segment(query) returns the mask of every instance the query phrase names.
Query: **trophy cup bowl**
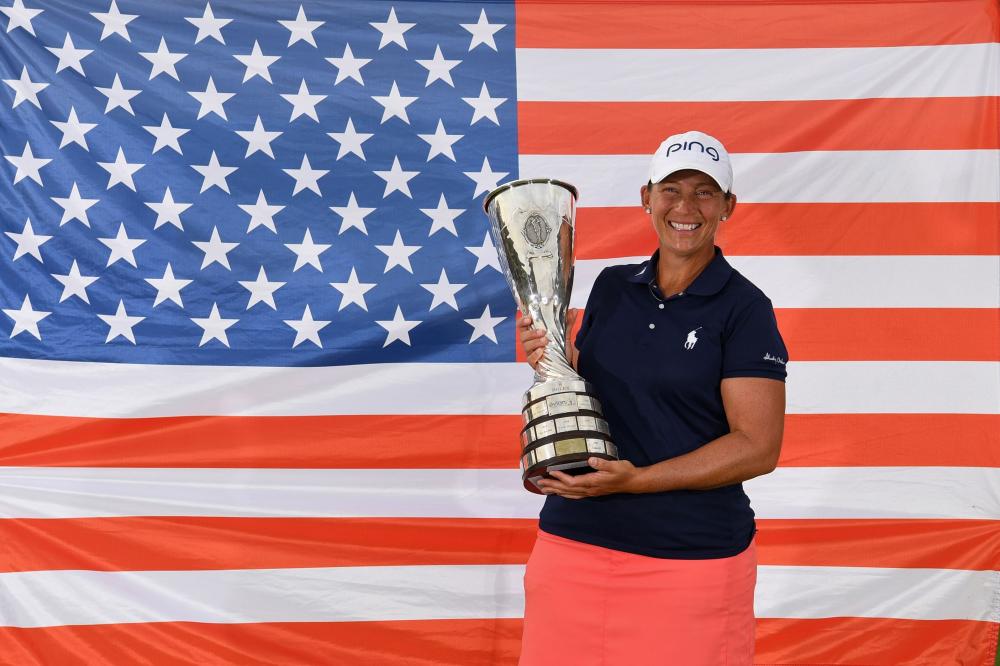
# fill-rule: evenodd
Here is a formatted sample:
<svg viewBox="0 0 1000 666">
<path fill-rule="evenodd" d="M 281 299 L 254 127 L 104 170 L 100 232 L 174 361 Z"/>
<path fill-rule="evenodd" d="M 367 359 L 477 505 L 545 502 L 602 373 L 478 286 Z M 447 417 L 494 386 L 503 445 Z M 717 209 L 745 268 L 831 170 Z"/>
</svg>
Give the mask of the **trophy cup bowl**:
<svg viewBox="0 0 1000 666">
<path fill-rule="evenodd" d="M 531 316 L 534 327 L 545 327 L 549 341 L 542 359 L 536 364 L 534 382 L 522 399 L 521 461 L 522 479 L 527 490 L 540 494 L 536 482 L 556 469 L 572 475 L 594 471 L 587 462 L 591 456 L 617 461 L 618 455 L 593 387 L 573 369 L 565 354 L 567 336 L 566 315 L 572 289 L 576 187 L 555 179 L 525 179 L 507 183 L 491 191 L 484 200 L 484 208 L 491 222 L 490 233 L 498 254 L 503 273 L 521 311 Z"/>
</svg>

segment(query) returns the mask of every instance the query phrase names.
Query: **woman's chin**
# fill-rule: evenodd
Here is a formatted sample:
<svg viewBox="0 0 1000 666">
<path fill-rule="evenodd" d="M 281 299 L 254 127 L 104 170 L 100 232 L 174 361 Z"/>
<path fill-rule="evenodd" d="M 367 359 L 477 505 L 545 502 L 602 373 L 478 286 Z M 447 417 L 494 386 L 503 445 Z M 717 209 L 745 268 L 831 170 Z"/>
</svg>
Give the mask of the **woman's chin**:
<svg viewBox="0 0 1000 666">
<path fill-rule="evenodd" d="M 673 238 L 661 239 L 660 245 L 662 250 L 678 256 L 688 257 L 697 255 L 712 247 L 712 242 L 707 242 L 701 238 L 695 238 Z"/>
</svg>

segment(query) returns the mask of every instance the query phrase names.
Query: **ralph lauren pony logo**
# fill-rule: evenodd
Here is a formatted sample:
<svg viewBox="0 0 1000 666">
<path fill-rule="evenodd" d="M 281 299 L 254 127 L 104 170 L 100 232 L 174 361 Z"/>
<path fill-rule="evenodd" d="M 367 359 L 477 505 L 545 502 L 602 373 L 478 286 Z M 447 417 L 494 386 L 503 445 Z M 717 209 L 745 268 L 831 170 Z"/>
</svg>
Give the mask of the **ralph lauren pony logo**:
<svg viewBox="0 0 1000 666">
<path fill-rule="evenodd" d="M 699 327 L 687 333 L 687 338 L 684 344 L 684 348 L 687 350 L 692 350 L 700 339 L 696 336 L 696 332 L 704 327 Z"/>
</svg>

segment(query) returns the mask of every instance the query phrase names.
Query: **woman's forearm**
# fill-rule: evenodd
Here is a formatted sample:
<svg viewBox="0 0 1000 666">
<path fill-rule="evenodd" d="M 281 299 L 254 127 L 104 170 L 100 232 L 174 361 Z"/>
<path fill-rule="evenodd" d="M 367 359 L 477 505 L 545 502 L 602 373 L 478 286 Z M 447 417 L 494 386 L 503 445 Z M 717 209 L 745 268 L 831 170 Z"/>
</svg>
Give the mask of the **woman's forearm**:
<svg viewBox="0 0 1000 666">
<path fill-rule="evenodd" d="M 780 441 L 755 441 L 743 432 L 733 431 L 689 453 L 648 466 L 637 468 L 630 492 L 645 493 L 686 489 L 705 490 L 735 484 L 770 472 L 775 468 L 780 450 Z"/>
</svg>

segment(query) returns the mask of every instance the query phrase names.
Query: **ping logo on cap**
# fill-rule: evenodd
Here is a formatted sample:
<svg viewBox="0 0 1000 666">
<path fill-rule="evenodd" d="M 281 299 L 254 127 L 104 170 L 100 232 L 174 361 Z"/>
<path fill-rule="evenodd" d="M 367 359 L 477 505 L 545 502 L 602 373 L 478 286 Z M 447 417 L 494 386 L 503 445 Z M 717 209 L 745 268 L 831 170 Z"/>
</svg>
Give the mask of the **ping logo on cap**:
<svg viewBox="0 0 1000 666">
<path fill-rule="evenodd" d="M 670 144 L 666 149 L 665 157 L 669 157 L 674 152 L 684 150 L 695 150 L 695 145 L 704 154 L 708 155 L 716 162 L 720 161 L 720 156 L 716 148 L 712 146 L 707 147 L 699 141 L 685 141 Z"/>
</svg>

